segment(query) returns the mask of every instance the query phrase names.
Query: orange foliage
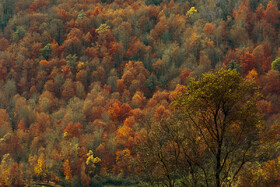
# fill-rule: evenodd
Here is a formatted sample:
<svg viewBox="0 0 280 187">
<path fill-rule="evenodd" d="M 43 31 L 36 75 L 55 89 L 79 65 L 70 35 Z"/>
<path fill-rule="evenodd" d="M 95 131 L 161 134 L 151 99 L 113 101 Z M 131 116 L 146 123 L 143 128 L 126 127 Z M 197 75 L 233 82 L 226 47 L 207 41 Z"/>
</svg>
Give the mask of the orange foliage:
<svg viewBox="0 0 280 187">
<path fill-rule="evenodd" d="M 122 173 L 122 174 L 127 173 L 129 173 L 131 168 L 131 163 L 130 165 L 131 159 L 131 153 L 129 149 L 123 149 L 125 150 L 117 151 L 116 154 L 116 166 L 117 170 L 116 172 L 117 174 Z"/>
<path fill-rule="evenodd" d="M 240 5 L 238 9 L 233 12 L 233 14 L 235 22 L 242 21 L 244 21 L 246 23 L 251 23 L 252 21 L 252 13 L 250 9 L 250 1 L 246 0 L 243 0 Z"/>
<path fill-rule="evenodd" d="M 169 113 L 170 115 L 170 111 L 165 108 L 165 107 L 161 105 L 156 109 L 155 118 L 158 120 L 162 119 L 160 118 L 164 118 L 168 117 Z"/>
<path fill-rule="evenodd" d="M 121 94 L 127 89 L 126 85 L 125 85 L 123 80 L 122 79 L 118 79 L 120 80 L 117 80 L 117 84 L 116 89 L 115 91 L 119 92 Z"/>
<path fill-rule="evenodd" d="M 116 133 L 116 135 L 115 139 L 116 143 L 120 146 L 124 146 L 128 148 L 132 148 L 134 144 L 134 139 L 133 137 L 134 133 L 133 129 L 128 126 L 124 125 L 121 127 L 119 127 Z"/>
<path fill-rule="evenodd" d="M 117 42 L 113 42 L 110 44 L 109 51 L 111 56 L 116 54 L 117 51 L 119 46 Z"/>
<path fill-rule="evenodd" d="M 95 16 L 99 14 L 100 12 L 100 11 L 99 7 L 96 7 L 93 12 L 94 17 Z"/>
<path fill-rule="evenodd" d="M 131 115 L 131 112 L 130 111 L 132 110 L 130 106 L 129 105 L 125 103 L 121 103 L 118 101 L 114 102 L 109 108 L 109 111 L 108 111 L 110 115 L 110 117 L 112 120 L 116 120 L 120 122 L 124 121 L 127 117 Z"/>
<path fill-rule="evenodd" d="M 135 78 L 133 73 L 132 72 L 128 70 L 129 71 L 127 71 L 123 74 L 122 79 L 125 85 L 128 86 L 129 86 L 134 79 Z"/>
<path fill-rule="evenodd" d="M 97 119 L 101 119 L 103 111 L 104 113 L 106 109 L 104 107 L 100 106 L 96 107 L 93 107 L 91 110 L 90 118 L 92 122 L 93 121 Z"/>
<path fill-rule="evenodd" d="M 212 23 L 206 23 L 203 29 L 203 30 L 206 34 L 207 35 L 209 36 L 214 34 L 215 28 L 214 24 Z"/>
<path fill-rule="evenodd" d="M 46 60 L 41 60 L 40 63 L 42 65 L 46 66 L 50 63 Z"/>
<path fill-rule="evenodd" d="M 258 85 L 260 84 L 260 82 L 257 71 L 255 69 L 251 69 L 253 70 L 249 71 L 248 75 L 246 77 L 247 79 L 251 79 L 255 80 Z"/>
<path fill-rule="evenodd" d="M 64 136 L 71 138 L 74 137 L 79 137 L 79 136 L 83 131 L 83 126 L 79 123 L 75 123 L 71 122 L 65 127 L 64 132 Z"/>
<path fill-rule="evenodd" d="M 169 98 L 170 100 L 174 100 L 175 99 L 181 94 L 185 92 L 186 92 L 186 86 L 182 85 L 180 85 L 178 84 L 173 92 L 170 93 Z"/>
<path fill-rule="evenodd" d="M 17 127 L 19 128 L 17 129 L 23 130 L 27 130 L 27 128 L 25 124 L 24 120 L 20 120 L 20 122 L 19 122 Z"/>
<path fill-rule="evenodd" d="M 264 12 L 264 17 L 268 23 L 270 23 L 276 26 L 279 22 L 280 15 L 280 11 L 277 6 L 277 4 L 272 2 L 273 1 L 269 1 L 269 3 L 268 3 L 265 11 Z"/>
<path fill-rule="evenodd" d="M 142 92 L 138 91 L 137 91 L 132 98 L 132 104 L 134 107 L 138 107 L 140 108 L 144 107 L 144 106 L 146 102 L 146 97 L 144 97 L 144 94 Z"/>
<path fill-rule="evenodd" d="M 134 116 L 129 116 L 131 117 L 126 118 L 124 122 L 124 126 L 133 127 L 133 126 L 135 123 L 136 122 Z"/>
<path fill-rule="evenodd" d="M 0 41 L 0 51 L 4 51 L 8 48 L 9 44 L 9 42 L 6 38 L 2 38 Z"/>
<path fill-rule="evenodd" d="M 69 160 L 66 160 L 63 165 L 63 168 L 66 181 L 67 180 L 71 180 L 72 179 L 72 175 L 71 171 L 72 173 L 71 168 L 69 162 Z"/>
<path fill-rule="evenodd" d="M 134 117 L 137 122 L 142 122 L 144 118 L 144 113 L 141 109 L 137 108 L 133 110 L 132 109 L 132 113 Z"/>
</svg>

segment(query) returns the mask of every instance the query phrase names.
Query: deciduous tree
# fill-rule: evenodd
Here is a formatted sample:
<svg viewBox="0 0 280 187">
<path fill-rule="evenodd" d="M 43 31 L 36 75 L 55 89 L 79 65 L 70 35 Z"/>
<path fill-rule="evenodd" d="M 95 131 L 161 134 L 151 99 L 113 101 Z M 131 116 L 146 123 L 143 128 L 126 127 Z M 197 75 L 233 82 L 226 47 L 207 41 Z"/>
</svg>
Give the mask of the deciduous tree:
<svg viewBox="0 0 280 187">
<path fill-rule="evenodd" d="M 264 127 L 256 105 L 259 94 L 257 88 L 251 80 L 245 80 L 235 71 L 221 69 L 215 73 L 206 73 L 197 81 L 192 81 L 184 94 L 172 103 L 176 110 L 182 111 L 185 117 L 194 129 L 193 133 L 196 133 L 198 138 L 201 138 L 208 148 L 210 161 L 209 169 L 213 171 L 213 175 L 207 176 L 214 182 L 215 186 L 220 187 L 227 179 L 232 184 L 242 168 L 250 159 L 254 157 L 254 151 L 260 143 L 259 133 Z"/>
</svg>

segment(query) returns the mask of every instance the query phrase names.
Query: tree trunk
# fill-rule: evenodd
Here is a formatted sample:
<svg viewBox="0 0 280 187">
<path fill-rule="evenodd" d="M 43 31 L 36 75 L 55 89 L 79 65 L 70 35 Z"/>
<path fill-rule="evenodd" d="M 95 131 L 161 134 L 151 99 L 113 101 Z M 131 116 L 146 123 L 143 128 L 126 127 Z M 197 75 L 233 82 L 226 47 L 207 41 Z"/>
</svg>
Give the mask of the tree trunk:
<svg viewBox="0 0 280 187">
<path fill-rule="evenodd" d="M 217 161 L 216 170 L 216 187 L 220 187 L 221 186 L 220 181 L 220 174 L 221 170 L 220 172 L 221 165 L 220 160 L 221 162 L 221 145 L 222 145 L 220 141 L 218 144 L 218 148 L 216 156 L 216 163 Z"/>
</svg>

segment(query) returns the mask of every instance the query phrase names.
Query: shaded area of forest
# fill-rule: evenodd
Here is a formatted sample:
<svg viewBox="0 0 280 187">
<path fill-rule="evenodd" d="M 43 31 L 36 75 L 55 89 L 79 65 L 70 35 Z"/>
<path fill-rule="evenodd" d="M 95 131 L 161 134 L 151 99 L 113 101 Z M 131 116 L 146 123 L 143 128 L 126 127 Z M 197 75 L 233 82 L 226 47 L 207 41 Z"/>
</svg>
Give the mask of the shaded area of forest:
<svg viewBox="0 0 280 187">
<path fill-rule="evenodd" d="M 213 186 L 229 185 L 248 186 L 275 186 L 280 183 L 280 163 L 279 150 L 280 120 L 280 2 L 273 0 L 140 0 L 0 0 L 0 174 L 0 186 L 19 186 L 37 184 L 84 186 L 122 185 Z M 218 113 L 212 116 L 211 111 L 216 107 Z M 215 120 L 220 116 L 227 117 L 220 121 Z M 216 134 L 211 125 L 217 125 Z M 236 107 L 227 109 L 228 104 Z M 229 99 L 220 98 L 221 94 Z M 218 100 L 225 105 L 217 104 Z"/>
</svg>

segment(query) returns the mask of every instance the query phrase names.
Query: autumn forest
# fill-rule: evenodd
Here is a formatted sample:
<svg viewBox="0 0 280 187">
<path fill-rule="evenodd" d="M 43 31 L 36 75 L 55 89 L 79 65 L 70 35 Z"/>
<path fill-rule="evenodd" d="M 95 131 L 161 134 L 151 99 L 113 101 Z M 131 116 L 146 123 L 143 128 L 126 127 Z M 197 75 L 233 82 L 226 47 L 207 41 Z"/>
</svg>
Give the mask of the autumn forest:
<svg viewBox="0 0 280 187">
<path fill-rule="evenodd" d="M 276 0 L 0 0 L 0 186 L 158 186 L 223 187 L 227 186 L 256 187 L 275 187 L 280 186 L 280 1 Z"/>
</svg>

